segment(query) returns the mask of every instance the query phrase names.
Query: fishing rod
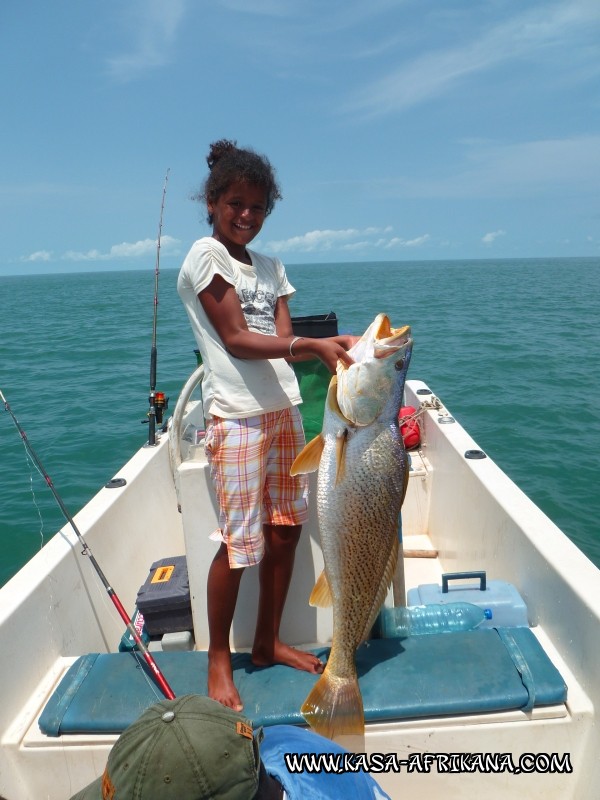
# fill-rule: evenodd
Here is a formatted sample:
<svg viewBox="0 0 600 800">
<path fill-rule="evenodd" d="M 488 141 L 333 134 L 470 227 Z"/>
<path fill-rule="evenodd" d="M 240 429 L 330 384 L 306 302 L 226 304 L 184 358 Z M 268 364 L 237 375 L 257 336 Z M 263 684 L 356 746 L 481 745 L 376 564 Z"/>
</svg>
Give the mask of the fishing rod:
<svg viewBox="0 0 600 800">
<path fill-rule="evenodd" d="M 4 404 L 5 409 L 11 417 L 23 441 L 27 451 L 33 460 L 37 468 L 49 487 L 65 518 L 71 526 L 83 548 L 82 554 L 87 556 L 132 637 L 139 648 L 159 687 L 167 699 L 174 699 L 175 695 L 131 621 L 119 598 L 105 576 L 88 545 L 83 538 L 73 518 L 65 506 L 50 477 L 28 439 L 27 435 L 17 419 L 4 395 L 0 389 L 0 398 Z"/>
<path fill-rule="evenodd" d="M 168 407 L 168 400 L 163 392 L 156 392 L 157 350 L 157 323 L 158 301 L 158 287 L 162 225 L 169 170 L 167 168 L 163 189 L 158 232 L 155 270 L 154 293 L 154 305 L 152 339 L 150 363 L 150 386 L 148 419 L 149 429 L 148 446 L 156 446 L 156 422 L 162 423 L 164 410 Z"/>
</svg>

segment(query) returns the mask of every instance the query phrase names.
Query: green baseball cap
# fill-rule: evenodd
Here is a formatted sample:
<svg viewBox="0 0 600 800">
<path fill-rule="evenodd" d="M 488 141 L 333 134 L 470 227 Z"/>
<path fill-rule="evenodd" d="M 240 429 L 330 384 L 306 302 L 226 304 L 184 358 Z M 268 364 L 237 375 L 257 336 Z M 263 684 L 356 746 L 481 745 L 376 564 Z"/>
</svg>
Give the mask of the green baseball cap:
<svg viewBox="0 0 600 800">
<path fill-rule="evenodd" d="M 258 791 L 260 760 L 258 745 L 250 722 L 240 714 L 205 696 L 186 695 L 173 700 L 163 700 L 150 707 L 122 733 L 109 754 L 104 774 L 73 796 L 72 800 L 252 800 Z"/>
</svg>

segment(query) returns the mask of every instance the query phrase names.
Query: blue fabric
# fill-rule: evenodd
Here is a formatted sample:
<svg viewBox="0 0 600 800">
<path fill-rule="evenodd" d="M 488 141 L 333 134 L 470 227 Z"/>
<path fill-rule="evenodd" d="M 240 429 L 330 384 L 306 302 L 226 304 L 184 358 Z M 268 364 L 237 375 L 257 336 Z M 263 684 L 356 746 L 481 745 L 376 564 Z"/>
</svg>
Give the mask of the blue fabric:
<svg viewBox="0 0 600 800">
<path fill-rule="evenodd" d="M 520 674 L 522 683 L 528 693 L 528 701 L 522 708 L 523 712 L 532 710 L 535 704 L 536 694 L 535 681 L 528 663 L 514 637 L 509 629 L 496 629 L 514 663 L 515 667 Z"/>
<path fill-rule="evenodd" d="M 44 723 L 42 730 L 47 735 L 55 737 L 60 735 L 64 717 L 67 713 L 72 703 L 76 702 L 78 692 L 92 669 L 99 654 L 89 654 L 79 658 L 72 666 L 67 674 L 70 679 L 62 681 L 43 711 Z"/>
<path fill-rule="evenodd" d="M 268 773 L 277 779 L 283 786 L 290 800 L 338 800 L 342 798 L 349 800 L 390 800 L 389 797 L 369 774 L 363 771 L 328 772 L 323 769 L 318 772 L 290 772 L 285 761 L 286 754 L 331 754 L 351 757 L 347 750 L 334 742 L 304 728 L 290 725 L 277 725 L 264 729 L 264 738 L 260 746 L 261 759 Z"/>
<path fill-rule="evenodd" d="M 502 632 L 486 629 L 401 638 L 372 640 L 357 650 L 356 663 L 367 722 L 444 715 L 490 712 L 561 703 L 566 699 L 566 684 L 530 629 L 517 627 Z M 161 695 L 139 653 L 105 653 L 81 657 L 68 671 L 39 718 L 40 730 L 50 736 L 73 733 L 120 733 Z M 256 727 L 283 724 L 306 725 L 299 709 L 319 676 L 280 665 L 260 668 L 253 665 L 249 653 L 236 653 L 232 658 L 234 680 L 244 703 L 244 713 Z M 156 663 L 176 695 L 207 694 L 207 652 L 155 652 Z M 328 647 L 312 651 L 326 659 Z M 510 650 L 505 643 L 507 631 L 511 641 Z"/>
</svg>

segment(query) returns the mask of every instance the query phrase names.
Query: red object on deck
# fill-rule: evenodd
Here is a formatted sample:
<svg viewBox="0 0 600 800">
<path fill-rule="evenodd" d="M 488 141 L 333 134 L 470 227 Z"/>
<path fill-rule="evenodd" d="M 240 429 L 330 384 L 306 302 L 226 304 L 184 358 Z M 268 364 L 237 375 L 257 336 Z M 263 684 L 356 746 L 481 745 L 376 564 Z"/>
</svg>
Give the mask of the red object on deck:
<svg viewBox="0 0 600 800">
<path fill-rule="evenodd" d="M 409 417 L 417 411 L 413 406 L 401 407 L 398 417 L 400 425 L 400 432 L 403 438 L 404 444 L 407 450 L 413 449 L 420 444 L 420 430 L 417 419 L 408 419 L 404 424 L 402 419 Z"/>
</svg>

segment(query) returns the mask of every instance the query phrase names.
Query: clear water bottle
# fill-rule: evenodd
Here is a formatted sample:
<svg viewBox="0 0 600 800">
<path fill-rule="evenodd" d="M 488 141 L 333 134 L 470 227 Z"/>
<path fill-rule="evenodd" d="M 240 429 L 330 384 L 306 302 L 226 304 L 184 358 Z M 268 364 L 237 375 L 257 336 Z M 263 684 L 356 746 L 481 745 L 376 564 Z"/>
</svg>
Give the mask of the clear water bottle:
<svg viewBox="0 0 600 800">
<path fill-rule="evenodd" d="M 380 616 L 380 626 L 381 634 L 384 638 L 399 637 L 457 631 L 473 630 L 486 620 L 492 619 L 492 610 L 488 608 L 482 608 L 474 604 L 463 602 L 455 602 L 444 604 L 435 604 L 407 607 L 383 607 Z"/>
</svg>

